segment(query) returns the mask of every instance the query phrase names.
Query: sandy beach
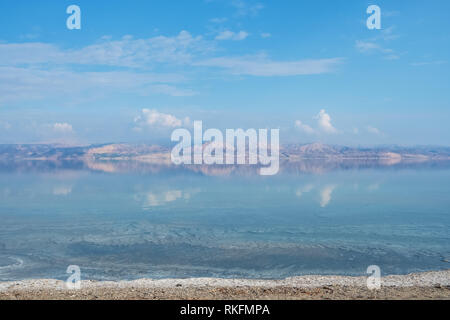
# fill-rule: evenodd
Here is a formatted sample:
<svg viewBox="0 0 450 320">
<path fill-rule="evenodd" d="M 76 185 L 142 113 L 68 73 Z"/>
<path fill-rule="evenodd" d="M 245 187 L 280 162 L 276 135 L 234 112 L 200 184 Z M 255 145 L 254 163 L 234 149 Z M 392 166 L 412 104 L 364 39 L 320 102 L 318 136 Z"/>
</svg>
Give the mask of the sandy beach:
<svg viewBox="0 0 450 320">
<path fill-rule="evenodd" d="M 157 300 L 174 299 L 178 300 L 217 299 L 305 299 L 428 299 L 450 299 L 450 270 L 402 275 L 394 275 L 381 278 L 381 288 L 377 290 L 369 290 L 366 285 L 367 277 L 333 276 L 304 276 L 288 278 L 281 280 L 218 279 L 217 278 L 167 279 L 159 280 L 143 279 L 131 281 L 117 281 L 119 282 L 85 280 L 81 282 L 81 288 L 77 290 L 69 290 L 63 281 L 47 279 L 6 282 L 0 283 L 0 299 L 42 299 L 61 300 L 110 299 L 133 300 L 138 299 Z"/>
</svg>

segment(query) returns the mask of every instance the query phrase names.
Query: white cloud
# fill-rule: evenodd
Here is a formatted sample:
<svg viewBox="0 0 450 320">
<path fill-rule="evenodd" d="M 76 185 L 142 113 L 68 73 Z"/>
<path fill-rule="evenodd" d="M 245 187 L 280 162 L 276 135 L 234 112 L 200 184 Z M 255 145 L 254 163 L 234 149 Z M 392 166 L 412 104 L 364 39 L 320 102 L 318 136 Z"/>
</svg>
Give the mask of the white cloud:
<svg viewBox="0 0 450 320">
<path fill-rule="evenodd" d="M 329 116 L 323 108 L 315 118 L 317 119 L 319 128 L 323 131 L 327 133 L 337 133 L 337 131 L 333 126 L 331 123 L 331 117 Z"/>
<path fill-rule="evenodd" d="M 367 129 L 368 132 L 373 134 L 380 135 L 383 133 L 378 129 L 372 126 L 368 126 Z"/>
<path fill-rule="evenodd" d="M 395 60 L 400 59 L 400 55 L 396 54 L 389 54 L 385 56 L 384 59 L 389 60 Z"/>
<path fill-rule="evenodd" d="M 359 52 L 364 53 L 376 53 L 376 52 L 384 54 L 384 58 L 388 60 L 395 60 L 400 58 L 398 54 L 396 54 L 394 50 L 387 48 L 385 48 L 375 42 L 371 41 L 363 41 L 357 40 L 355 46 Z"/>
<path fill-rule="evenodd" d="M 243 40 L 247 38 L 249 34 L 248 33 L 244 31 L 240 31 L 236 33 L 228 30 L 226 30 L 221 32 L 216 36 L 215 40 L 231 40 L 238 41 Z"/>
<path fill-rule="evenodd" d="M 437 61 L 433 61 L 419 62 L 415 62 L 410 64 L 413 66 L 418 66 L 435 65 L 440 65 L 445 64 L 448 62 L 443 60 L 439 60 Z"/>
<path fill-rule="evenodd" d="M 164 94 L 177 97 L 184 96 L 193 96 L 197 94 L 195 91 L 188 89 L 181 89 L 174 86 L 169 85 L 165 84 L 159 84 L 155 85 L 151 85 L 149 88 L 151 92 L 157 93 Z"/>
<path fill-rule="evenodd" d="M 232 57 L 222 57 L 207 59 L 196 63 L 196 65 L 203 66 L 218 67 L 227 69 L 232 73 L 238 75 L 269 76 L 289 76 L 302 75 L 319 74 L 331 72 L 335 66 L 341 63 L 342 59 L 338 58 L 309 60 L 289 61 L 285 62 L 269 60 L 265 55 L 258 55 L 256 56 Z"/>
<path fill-rule="evenodd" d="M 118 93 L 124 93 L 145 96 L 151 94 L 164 94 L 174 96 L 191 96 L 198 93 L 188 88 L 181 88 L 179 83 L 187 80 L 182 74 L 164 73 L 160 71 L 176 68 L 181 72 L 186 71 L 181 67 L 192 66 L 201 66 L 224 69 L 236 75 L 271 76 L 288 76 L 330 73 L 342 60 L 338 58 L 311 60 L 275 61 L 264 55 L 255 55 L 232 57 L 225 56 L 212 58 L 211 53 L 215 51 L 216 41 L 207 41 L 201 36 L 194 36 L 185 30 L 174 36 L 159 36 L 143 39 L 136 39 L 131 36 L 125 36 L 115 41 L 110 37 L 104 37 L 96 43 L 76 49 L 65 49 L 53 44 L 38 42 L 14 43 L 0 43 L 0 104 L 47 99 L 60 99 L 61 103 L 74 104 L 112 96 Z M 239 32 L 221 35 L 225 39 L 242 40 L 249 36 L 244 30 Z M 98 71 L 98 66 L 107 67 L 106 71 Z M 84 68 L 78 68 L 81 64 Z"/>
<path fill-rule="evenodd" d="M 150 93 L 161 93 L 178 96 L 185 95 L 194 95 L 193 91 L 178 89 L 173 86 L 170 88 L 161 86 L 164 84 L 179 82 L 185 80 L 179 75 L 174 74 L 136 73 L 129 71 L 89 72 L 76 72 L 64 69 L 42 70 L 35 68 L 0 67 L 0 104 L 8 102 L 36 100 L 51 97 L 62 97 L 68 100 L 78 96 L 79 93 L 88 93 L 89 97 L 104 94 L 113 94 L 119 90 L 147 96 Z"/>
<path fill-rule="evenodd" d="M 239 16 L 256 16 L 264 7 L 264 5 L 260 3 L 251 3 L 247 1 L 239 0 L 233 0 L 231 3 L 232 6 L 236 8 L 236 15 Z"/>
<path fill-rule="evenodd" d="M 146 67 L 162 62 L 176 64 L 187 63 L 192 60 L 193 56 L 212 50 L 212 44 L 205 42 L 201 36 L 194 37 L 188 32 L 183 30 L 177 35 L 172 37 L 160 36 L 144 39 L 135 39 L 130 36 L 125 36 L 119 40 L 103 39 L 103 41 L 75 50 L 64 50 L 52 44 L 41 43 L 37 42 L 21 43 L 6 43 L 0 44 L 0 65 L 7 66 L 29 64 L 38 64 L 51 63 L 52 65 L 65 64 L 98 65 L 118 66 L 127 67 Z"/>
<path fill-rule="evenodd" d="M 55 123 L 53 126 L 53 130 L 56 132 L 65 134 L 69 133 L 73 133 L 73 129 L 71 124 L 67 123 Z"/>
<path fill-rule="evenodd" d="M 186 125 L 190 123 L 190 119 L 186 117 L 183 121 L 174 116 L 170 114 L 161 113 L 156 110 L 152 109 L 142 109 L 141 114 L 133 120 L 140 126 L 161 127 L 167 127 L 171 128 L 178 127 L 182 126 L 184 124 Z"/>
<path fill-rule="evenodd" d="M 262 33 L 260 34 L 261 38 L 267 38 L 271 37 L 271 33 Z"/>
<path fill-rule="evenodd" d="M 313 128 L 308 125 L 303 123 L 299 120 L 296 120 L 295 122 L 295 126 L 302 131 L 308 134 L 313 134 L 315 132 Z"/>
<path fill-rule="evenodd" d="M 380 50 L 381 48 L 379 45 L 373 42 L 359 41 L 360 40 L 356 41 L 356 48 L 361 52 L 367 52 L 376 50 Z"/>
<path fill-rule="evenodd" d="M 342 133 L 337 129 L 335 128 L 331 122 L 331 117 L 323 108 L 318 114 L 318 115 L 313 118 L 317 120 L 317 128 L 314 128 L 306 124 L 299 120 L 294 121 L 294 126 L 305 133 L 310 134 L 320 134 L 320 132 L 331 134 Z M 371 125 L 364 127 L 363 131 L 375 135 L 384 136 L 383 132 L 377 128 Z M 354 127 L 350 130 L 346 131 L 346 133 L 350 133 L 356 135 L 360 134 L 360 129 Z"/>
<path fill-rule="evenodd" d="M 228 19 L 225 17 L 221 17 L 223 18 L 213 18 L 209 20 L 210 22 L 220 24 L 226 22 Z"/>
<path fill-rule="evenodd" d="M 131 36 L 125 36 L 118 40 L 113 40 L 108 37 L 104 37 L 96 43 L 77 49 L 64 49 L 52 44 L 36 42 L 16 43 L 0 43 L 0 103 L 34 100 L 59 97 L 70 101 L 75 95 L 78 100 L 80 91 L 85 93 L 84 97 L 90 99 L 100 96 L 106 96 L 112 93 L 123 92 L 144 95 L 152 93 L 160 93 L 175 96 L 188 96 L 196 94 L 192 90 L 175 87 L 173 83 L 185 80 L 182 75 L 157 72 L 149 72 L 149 70 L 166 64 L 172 67 L 182 65 L 187 65 L 213 50 L 214 45 L 212 41 L 206 41 L 200 36 L 192 36 L 188 31 L 183 31 L 172 37 L 160 36 L 144 39 L 135 39 Z M 108 66 L 109 70 L 100 72 L 92 68 L 98 66 Z M 84 65 L 83 71 L 75 70 L 73 65 Z"/>
<path fill-rule="evenodd" d="M 326 113 L 327 112 L 323 109 L 318 113 L 319 114 L 313 118 L 317 120 L 317 130 L 299 120 L 295 120 L 295 127 L 308 134 L 318 134 L 321 132 L 320 131 L 331 134 L 338 133 L 338 131 L 332 124 L 330 115 Z"/>
<path fill-rule="evenodd" d="M 382 29 L 381 31 L 382 39 L 386 41 L 394 40 L 400 37 L 400 36 L 394 33 L 395 27 L 396 26 L 390 26 L 390 27 Z M 382 14 L 385 15 L 385 13 Z"/>
<path fill-rule="evenodd" d="M 212 49 L 210 45 L 200 36 L 193 37 L 188 31 L 183 30 L 177 35 L 173 37 L 159 36 L 147 39 L 143 39 L 123 38 L 117 41 L 109 41 L 93 45 L 86 47 L 79 51 L 72 54 L 74 60 L 86 63 L 93 60 L 97 64 L 104 64 L 105 62 L 112 65 L 121 65 L 134 67 L 138 67 L 147 64 L 167 62 L 176 64 L 187 63 L 192 60 L 193 56 Z"/>
</svg>

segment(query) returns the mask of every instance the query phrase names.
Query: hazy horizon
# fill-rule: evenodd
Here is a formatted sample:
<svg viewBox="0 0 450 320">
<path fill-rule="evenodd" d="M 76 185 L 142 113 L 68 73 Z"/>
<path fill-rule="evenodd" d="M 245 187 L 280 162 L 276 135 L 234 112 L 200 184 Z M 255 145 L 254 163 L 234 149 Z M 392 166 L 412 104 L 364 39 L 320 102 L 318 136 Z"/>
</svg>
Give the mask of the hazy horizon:
<svg viewBox="0 0 450 320">
<path fill-rule="evenodd" d="M 338 147 L 361 148 L 377 149 L 378 148 L 434 148 L 450 148 L 450 145 L 438 144 L 371 144 L 349 144 L 329 143 L 325 143 L 318 141 L 313 141 L 309 142 L 299 142 L 295 143 L 291 142 L 281 143 L 279 147 L 286 147 L 290 145 L 309 145 L 320 144 L 325 146 Z M 118 145 L 122 144 L 127 145 L 154 145 L 168 148 L 172 148 L 175 143 L 163 141 L 141 141 L 127 142 L 123 141 L 111 142 L 112 141 L 106 142 L 78 143 L 50 142 L 24 143 L 20 142 L 12 143 L 0 143 L 0 145 L 49 145 L 57 147 L 88 147 L 106 145 Z"/>
</svg>

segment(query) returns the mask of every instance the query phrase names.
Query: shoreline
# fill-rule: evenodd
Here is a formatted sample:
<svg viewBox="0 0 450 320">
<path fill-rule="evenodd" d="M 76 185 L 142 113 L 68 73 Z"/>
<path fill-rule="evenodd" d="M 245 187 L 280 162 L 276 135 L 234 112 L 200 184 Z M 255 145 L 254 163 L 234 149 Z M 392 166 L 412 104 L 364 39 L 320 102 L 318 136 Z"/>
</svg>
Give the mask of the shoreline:
<svg viewBox="0 0 450 320">
<path fill-rule="evenodd" d="M 146 279 L 127 281 L 100 281 L 82 280 L 80 289 L 68 289 L 64 281 L 49 279 L 28 280 L 5 282 L 0 282 L 0 300 L 11 299 L 78 300 L 95 299 L 110 299 L 133 300 L 139 299 L 162 300 L 171 300 L 240 299 L 256 300 L 261 299 L 443 299 L 450 300 L 450 268 L 449 270 L 424 272 L 405 275 L 389 275 L 381 278 L 381 288 L 377 290 L 367 289 L 367 276 L 324 276 L 316 275 L 292 277 L 280 280 L 227 279 L 215 278 L 163 279 L 158 280 Z"/>
</svg>

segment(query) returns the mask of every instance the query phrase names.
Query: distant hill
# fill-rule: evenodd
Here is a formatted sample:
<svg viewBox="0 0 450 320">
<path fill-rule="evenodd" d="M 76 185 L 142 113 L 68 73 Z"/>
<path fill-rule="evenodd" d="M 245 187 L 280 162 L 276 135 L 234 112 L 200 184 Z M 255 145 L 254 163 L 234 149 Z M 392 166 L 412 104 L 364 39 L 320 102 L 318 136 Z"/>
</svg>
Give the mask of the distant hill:
<svg viewBox="0 0 450 320">
<path fill-rule="evenodd" d="M 108 144 L 72 147 L 47 144 L 9 144 L 0 146 L 0 160 L 84 160 L 128 160 L 151 161 L 170 161 L 170 148 L 157 145 L 133 144 Z M 441 160 L 450 160 L 450 147 L 427 146 L 409 147 L 393 146 L 371 147 L 351 147 L 330 145 L 319 143 L 309 144 L 291 144 L 282 146 L 280 150 L 280 157 L 282 161 L 294 162 L 308 159 L 347 160 L 366 160 L 382 159 L 390 161 L 418 161 Z"/>
</svg>

